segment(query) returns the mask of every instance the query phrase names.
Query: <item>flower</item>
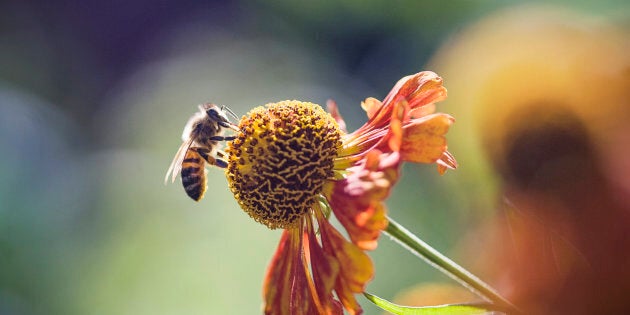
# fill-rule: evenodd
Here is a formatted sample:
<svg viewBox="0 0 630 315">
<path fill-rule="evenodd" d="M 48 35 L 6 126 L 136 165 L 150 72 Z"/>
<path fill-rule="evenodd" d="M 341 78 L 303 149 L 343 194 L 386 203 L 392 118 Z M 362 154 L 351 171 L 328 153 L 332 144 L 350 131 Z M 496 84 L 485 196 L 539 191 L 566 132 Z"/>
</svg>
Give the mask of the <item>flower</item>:
<svg viewBox="0 0 630 315">
<path fill-rule="evenodd" d="M 457 164 L 448 150 L 444 136 L 454 120 L 448 115 L 434 112 L 434 103 L 446 98 L 446 90 L 442 85 L 442 79 L 434 73 L 426 71 L 402 78 L 382 102 L 370 97 L 361 104 L 368 116 L 368 122 L 354 132 L 348 133 L 334 101 L 328 101 L 329 114 L 315 104 L 298 101 L 285 101 L 254 108 L 240 122 L 236 139 L 227 145 L 228 165 L 226 170 L 229 186 L 241 208 L 255 220 L 272 229 L 284 229 L 279 245 L 270 264 L 263 286 L 265 314 L 342 314 L 344 309 L 351 314 L 359 314 L 363 312 L 354 295 L 363 292 L 374 273 L 373 263 L 364 251 L 376 249 L 379 233 L 387 227 L 386 209 L 383 202 L 398 179 L 402 162 L 437 163 L 440 174 Z M 349 234 L 349 241 L 329 222 L 331 211 Z"/>
</svg>

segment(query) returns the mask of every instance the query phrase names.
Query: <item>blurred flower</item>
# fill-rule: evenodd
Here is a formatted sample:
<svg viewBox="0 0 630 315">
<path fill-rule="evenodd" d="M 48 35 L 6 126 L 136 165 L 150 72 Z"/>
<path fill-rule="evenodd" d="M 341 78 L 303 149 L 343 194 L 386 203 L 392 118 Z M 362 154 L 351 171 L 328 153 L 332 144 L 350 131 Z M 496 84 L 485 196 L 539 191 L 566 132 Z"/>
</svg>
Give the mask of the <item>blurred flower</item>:
<svg viewBox="0 0 630 315">
<path fill-rule="evenodd" d="M 228 161 L 227 176 L 230 188 L 239 204 L 252 218 L 272 229 L 279 228 L 284 229 L 279 246 L 271 262 L 264 284 L 265 314 L 343 314 L 343 307 L 351 314 L 363 313 L 353 294 L 362 292 L 374 273 L 372 262 L 364 251 L 376 248 L 379 233 L 387 227 L 386 209 L 383 203 L 399 176 L 401 162 L 406 161 L 437 164 L 440 174 L 457 163 L 447 150 L 445 135 L 454 119 L 448 115 L 434 112 L 433 103 L 445 99 L 446 93 L 441 78 L 431 72 L 420 72 L 400 80 L 382 102 L 372 98 L 367 99 L 361 104 L 368 114 L 368 122 L 356 131 L 349 134 L 334 102 L 328 102 L 330 115 L 315 104 L 297 101 L 286 101 L 255 108 L 240 121 L 238 137 L 227 145 Z M 346 240 L 328 221 L 331 210 L 347 231 L 351 241 Z"/>
<path fill-rule="evenodd" d="M 500 180 L 501 200 L 509 200 L 494 229 L 494 240 L 480 242 L 486 251 L 492 247 L 493 251 L 481 265 L 498 279 L 509 298 L 529 314 L 624 314 L 630 311 L 627 295 L 630 290 L 630 239 L 627 234 L 630 223 L 630 158 L 628 149 L 628 120 L 630 116 L 630 48 L 627 28 L 617 27 L 600 16 L 590 16 L 551 6 L 525 6 L 502 11 L 490 16 L 462 33 L 438 54 L 434 64 L 454 88 L 449 100 L 455 103 L 456 115 L 470 117 L 458 127 L 462 134 L 455 141 L 479 143 Z"/>
</svg>

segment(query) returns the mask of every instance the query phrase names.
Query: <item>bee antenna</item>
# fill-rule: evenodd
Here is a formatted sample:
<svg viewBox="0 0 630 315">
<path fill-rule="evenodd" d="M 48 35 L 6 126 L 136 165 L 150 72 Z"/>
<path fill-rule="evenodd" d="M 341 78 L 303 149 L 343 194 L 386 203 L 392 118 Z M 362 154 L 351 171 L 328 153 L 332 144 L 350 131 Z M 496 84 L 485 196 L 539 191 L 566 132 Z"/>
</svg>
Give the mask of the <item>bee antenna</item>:
<svg viewBox="0 0 630 315">
<path fill-rule="evenodd" d="M 231 115 L 234 119 L 238 121 L 239 119 L 233 111 L 228 107 L 224 105 L 222 105 L 221 108 L 221 110 L 226 112 Z"/>
</svg>

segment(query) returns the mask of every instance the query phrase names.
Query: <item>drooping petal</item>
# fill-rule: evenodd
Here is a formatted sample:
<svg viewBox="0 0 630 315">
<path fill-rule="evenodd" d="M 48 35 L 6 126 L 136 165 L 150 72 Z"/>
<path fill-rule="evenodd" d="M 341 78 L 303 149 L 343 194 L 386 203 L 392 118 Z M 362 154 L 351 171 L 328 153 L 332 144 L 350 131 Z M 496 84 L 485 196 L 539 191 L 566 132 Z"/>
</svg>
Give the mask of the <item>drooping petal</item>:
<svg viewBox="0 0 630 315">
<path fill-rule="evenodd" d="M 393 185 L 398 179 L 401 160 L 398 152 L 383 153 L 378 150 L 369 151 L 362 163 L 349 169 L 350 172 L 346 178 L 332 183 L 333 186 L 327 197 L 335 215 L 347 231 L 352 241 L 363 250 L 375 250 L 380 232 L 387 227 L 386 210 L 381 201 L 387 198 Z"/>
<path fill-rule="evenodd" d="M 403 127 L 403 139 L 400 152 L 403 160 L 406 161 L 421 163 L 434 163 L 442 158 L 447 149 L 447 142 L 445 136 L 450 126 L 455 121 L 452 117 L 446 114 L 434 114 L 420 118 L 411 120 L 408 124 Z"/>
<path fill-rule="evenodd" d="M 317 299 L 321 305 L 322 312 L 326 314 L 344 314 L 339 301 L 335 300 L 333 296 L 333 292 L 336 281 L 339 275 L 340 266 L 336 258 L 332 255 L 324 251 L 318 241 L 313 229 L 310 227 L 307 235 L 308 241 L 308 255 L 312 272 Z"/>
<path fill-rule="evenodd" d="M 290 290 L 291 282 L 289 272 L 282 272 L 285 270 L 292 270 L 293 261 L 291 258 L 292 246 L 292 242 L 290 237 L 291 233 L 284 231 L 276 251 L 268 268 L 263 287 L 263 293 L 265 301 L 265 314 L 272 314 L 273 309 L 278 310 L 286 309 L 288 313 L 289 305 Z"/>
<path fill-rule="evenodd" d="M 345 133 L 347 133 L 345 121 L 343 119 L 338 109 L 338 107 L 335 101 L 331 99 L 328 99 L 326 105 L 327 103 L 327 110 L 330 115 L 334 118 L 338 125 L 340 130 L 344 132 Z"/>
<path fill-rule="evenodd" d="M 362 314 L 362 309 L 356 300 L 355 294 L 363 292 L 367 283 L 373 278 L 374 272 L 374 267 L 372 262 L 362 249 L 347 240 L 326 220 L 320 220 L 320 228 L 323 250 L 337 260 L 339 264 L 339 275 L 336 280 L 335 285 L 335 291 L 341 302 L 350 314 Z"/>
<path fill-rule="evenodd" d="M 301 229 L 291 229 L 283 232 L 279 245 L 274 255 L 267 272 L 263 286 L 263 294 L 265 302 L 264 309 L 264 314 L 275 315 L 308 314 L 313 314 L 317 313 L 317 309 L 310 291 L 305 266 L 302 257 L 303 253 L 302 248 L 302 234 Z"/>
</svg>

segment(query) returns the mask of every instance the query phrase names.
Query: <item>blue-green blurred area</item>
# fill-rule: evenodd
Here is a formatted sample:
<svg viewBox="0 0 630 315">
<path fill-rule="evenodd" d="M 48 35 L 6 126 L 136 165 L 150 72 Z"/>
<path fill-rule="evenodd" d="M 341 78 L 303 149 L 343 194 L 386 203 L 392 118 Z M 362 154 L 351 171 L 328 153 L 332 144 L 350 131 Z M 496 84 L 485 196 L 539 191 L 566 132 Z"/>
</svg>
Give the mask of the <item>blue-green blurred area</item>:
<svg viewBox="0 0 630 315">
<path fill-rule="evenodd" d="M 163 185 L 164 174 L 181 141 L 180 136 L 185 122 L 200 103 L 210 102 L 227 105 L 239 116 L 258 105 L 292 98 L 324 104 L 329 97 L 336 100 L 350 130 L 358 128 L 366 119 L 359 103 L 368 96 L 383 98 L 400 77 L 426 69 L 431 59 L 438 68 L 450 69 L 434 54 L 476 22 L 505 9 L 520 7 L 520 1 L 327 1 L 323 2 L 281 1 L 74 1 L 0 0 L 0 253 L 0 314 L 23 315 L 58 314 L 251 314 L 260 313 L 262 280 L 280 234 L 250 220 L 233 199 L 221 169 L 209 169 L 207 197 L 197 204 L 188 198 L 179 183 Z M 439 249 L 451 254 L 473 231 L 496 214 L 497 179 L 482 154 L 481 140 L 467 128 L 469 116 L 461 115 L 448 136 L 461 168 L 440 177 L 431 165 L 407 165 L 388 202 L 390 215 Z M 376 265 L 376 277 L 367 290 L 389 299 L 410 286 L 425 282 L 449 280 L 383 236 L 378 249 L 370 254 Z M 557 6 L 595 15 L 604 23 L 627 25 L 628 6 L 624 1 L 556 1 Z M 454 257 L 465 266 L 475 263 L 478 257 L 461 254 Z M 449 113 L 463 112 L 457 104 L 446 103 L 437 110 Z M 380 313 L 365 298 L 358 297 L 367 314 Z"/>
</svg>

